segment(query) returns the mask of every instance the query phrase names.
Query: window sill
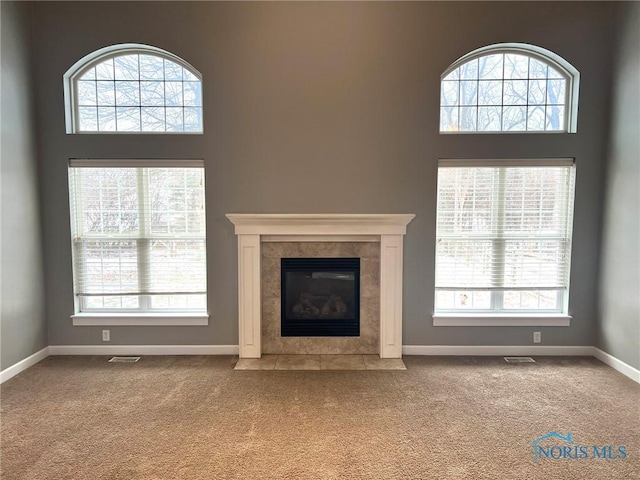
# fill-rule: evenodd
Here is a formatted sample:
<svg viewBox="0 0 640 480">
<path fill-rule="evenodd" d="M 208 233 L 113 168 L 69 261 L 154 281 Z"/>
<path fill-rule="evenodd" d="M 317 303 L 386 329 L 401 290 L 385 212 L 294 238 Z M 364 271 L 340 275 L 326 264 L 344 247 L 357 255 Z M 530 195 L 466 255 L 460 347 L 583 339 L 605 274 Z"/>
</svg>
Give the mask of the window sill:
<svg viewBox="0 0 640 480">
<path fill-rule="evenodd" d="M 133 314 L 129 313 L 125 314 L 109 313 L 80 313 L 71 315 L 73 326 L 207 326 L 209 322 L 209 315 L 205 313 L 189 314 L 191 313 L 173 313 Z"/>
<path fill-rule="evenodd" d="M 491 314 L 433 314 L 433 326 L 522 326 L 533 327 L 548 326 L 557 326 L 566 327 L 570 326 L 571 316 L 562 314 L 505 314 L 501 315 Z"/>
</svg>

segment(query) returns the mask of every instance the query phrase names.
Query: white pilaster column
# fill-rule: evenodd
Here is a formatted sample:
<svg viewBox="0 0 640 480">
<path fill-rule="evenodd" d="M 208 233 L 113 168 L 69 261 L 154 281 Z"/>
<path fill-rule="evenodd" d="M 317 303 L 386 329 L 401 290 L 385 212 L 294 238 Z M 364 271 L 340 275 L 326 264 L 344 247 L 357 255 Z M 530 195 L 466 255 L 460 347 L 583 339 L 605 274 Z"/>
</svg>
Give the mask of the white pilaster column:
<svg viewBox="0 0 640 480">
<path fill-rule="evenodd" d="M 260 235 L 250 234 L 240 234 L 238 238 L 238 284 L 239 306 L 239 358 L 261 358 L 261 268 Z"/>
<path fill-rule="evenodd" d="M 380 264 L 381 268 L 380 277 L 380 358 L 402 358 L 402 294 L 403 264 L 403 235 L 388 235 L 382 234 L 381 239 Z"/>
</svg>

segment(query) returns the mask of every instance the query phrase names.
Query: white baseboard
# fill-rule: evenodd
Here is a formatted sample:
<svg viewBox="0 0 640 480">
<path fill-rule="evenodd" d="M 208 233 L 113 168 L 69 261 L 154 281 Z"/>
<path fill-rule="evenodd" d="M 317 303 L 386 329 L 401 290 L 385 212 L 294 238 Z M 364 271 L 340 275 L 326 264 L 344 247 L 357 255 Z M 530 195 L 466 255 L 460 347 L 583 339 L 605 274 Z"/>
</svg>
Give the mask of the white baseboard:
<svg viewBox="0 0 640 480">
<path fill-rule="evenodd" d="M 238 345 L 53 345 L 49 347 L 49 355 L 237 355 L 239 350 Z"/>
<path fill-rule="evenodd" d="M 13 365 L 0 372 L 0 384 L 6 381 L 29 368 L 49 356 L 49 347 L 46 347 L 41 350 L 35 353 Z"/>
<path fill-rule="evenodd" d="M 455 356 L 529 356 L 533 355 L 550 356 L 593 356 L 593 347 L 589 346 L 544 346 L 540 345 L 506 346 L 470 346 L 458 345 L 454 346 L 446 345 L 426 345 L 422 346 L 412 345 L 404 345 L 402 354 L 409 355 Z"/>
<path fill-rule="evenodd" d="M 640 370 L 595 347 L 587 346 L 489 346 L 404 345 L 403 350 L 403 355 L 454 356 L 521 356 L 525 355 L 556 356 L 592 356 L 638 383 L 640 383 Z M 238 345 L 75 345 L 56 345 L 46 347 L 21 361 L 0 372 L 0 384 L 29 368 L 50 355 L 237 355 L 239 350 Z"/>
<path fill-rule="evenodd" d="M 640 383 L 640 370 L 639 370 L 596 347 L 593 347 L 593 356 L 605 364 L 609 366 L 638 383 Z"/>
</svg>

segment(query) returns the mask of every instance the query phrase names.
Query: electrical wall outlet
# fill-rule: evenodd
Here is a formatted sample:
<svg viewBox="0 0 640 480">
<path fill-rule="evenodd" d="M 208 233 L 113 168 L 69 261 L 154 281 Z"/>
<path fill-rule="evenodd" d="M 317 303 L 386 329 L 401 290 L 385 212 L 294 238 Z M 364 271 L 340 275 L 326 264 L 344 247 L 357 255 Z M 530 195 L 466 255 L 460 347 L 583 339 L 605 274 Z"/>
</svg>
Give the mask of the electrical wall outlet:
<svg viewBox="0 0 640 480">
<path fill-rule="evenodd" d="M 541 343 L 541 332 L 533 332 L 533 343 Z"/>
<path fill-rule="evenodd" d="M 102 330 L 102 340 L 103 342 L 107 342 L 110 341 L 110 330 Z"/>
</svg>

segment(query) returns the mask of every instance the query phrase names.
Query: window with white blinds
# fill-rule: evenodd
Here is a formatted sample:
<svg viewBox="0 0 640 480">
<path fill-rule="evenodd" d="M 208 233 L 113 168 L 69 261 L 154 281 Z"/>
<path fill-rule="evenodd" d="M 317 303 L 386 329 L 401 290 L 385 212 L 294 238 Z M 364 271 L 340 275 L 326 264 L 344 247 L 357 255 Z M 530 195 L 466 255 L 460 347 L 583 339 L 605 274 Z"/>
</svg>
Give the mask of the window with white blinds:
<svg viewBox="0 0 640 480">
<path fill-rule="evenodd" d="M 521 160 L 440 160 L 438 171 L 437 237 L 436 258 L 436 312 L 566 312 L 570 265 L 575 169 L 573 159 L 529 159 Z"/>
<path fill-rule="evenodd" d="M 75 294 L 77 298 L 77 312 L 148 312 L 155 311 L 206 312 L 206 255 L 204 169 L 201 161 L 181 160 L 70 160 L 69 175 Z"/>
</svg>

